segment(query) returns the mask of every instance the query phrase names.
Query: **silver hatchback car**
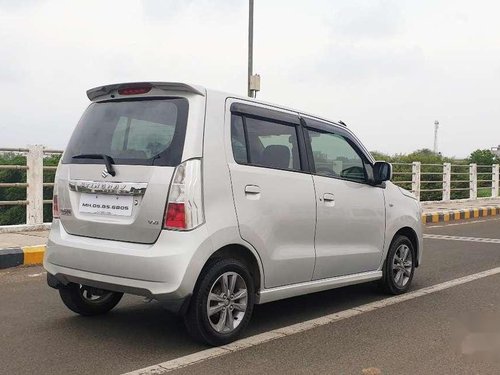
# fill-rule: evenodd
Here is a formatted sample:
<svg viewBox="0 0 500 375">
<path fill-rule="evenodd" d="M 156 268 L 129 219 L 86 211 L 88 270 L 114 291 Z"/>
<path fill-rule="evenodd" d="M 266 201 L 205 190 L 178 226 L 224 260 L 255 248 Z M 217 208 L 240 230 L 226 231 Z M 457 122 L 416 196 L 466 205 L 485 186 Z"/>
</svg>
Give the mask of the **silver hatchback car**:
<svg viewBox="0 0 500 375">
<path fill-rule="evenodd" d="M 421 207 L 413 195 L 391 183 L 391 164 L 376 161 L 346 126 L 290 109 L 182 83 L 147 82 L 109 85 L 88 90 L 87 95 L 91 102 L 75 129 L 57 170 L 53 207 L 54 218 L 44 261 L 50 287 L 57 288 L 66 307 L 79 314 L 88 316 L 106 313 L 117 305 L 124 292 L 158 300 L 169 310 L 182 314 L 189 332 L 197 339 L 212 345 L 222 345 L 236 339 L 249 323 L 254 305 L 358 283 L 376 281 L 389 293 L 398 294 L 408 290 L 422 256 Z"/>
</svg>

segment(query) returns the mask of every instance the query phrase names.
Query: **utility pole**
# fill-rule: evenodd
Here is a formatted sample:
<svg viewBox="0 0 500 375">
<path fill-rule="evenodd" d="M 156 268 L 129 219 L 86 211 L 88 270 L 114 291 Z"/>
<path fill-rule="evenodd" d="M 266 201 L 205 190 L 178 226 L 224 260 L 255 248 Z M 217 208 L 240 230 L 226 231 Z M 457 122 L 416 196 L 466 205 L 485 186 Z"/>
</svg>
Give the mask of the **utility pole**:
<svg viewBox="0 0 500 375">
<path fill-rule="evenodd" d="M 435 126 L 434 131 L 434 153 L 438 154 L 438 136 L 439 122 L 437 119 L 434 123 Z"/>
<path fill-rule="evenodd" d="M 253 75 L 253 29 L 254 7 L 254 0 L 249 0 L 249 19 L 248 42 L 248 96 L 255 98 L 257 91 L 260 91 L 260 75 Z"/>
<path fill-rule="evenodd" d="M 253 74 L 253 26 L 254 4 L 254 0 L 249 0 L 249 19 L 248 42 L 248 96 L 253 98 L 253 93 L 251 89 L 251 78 Z"/>
</svg>

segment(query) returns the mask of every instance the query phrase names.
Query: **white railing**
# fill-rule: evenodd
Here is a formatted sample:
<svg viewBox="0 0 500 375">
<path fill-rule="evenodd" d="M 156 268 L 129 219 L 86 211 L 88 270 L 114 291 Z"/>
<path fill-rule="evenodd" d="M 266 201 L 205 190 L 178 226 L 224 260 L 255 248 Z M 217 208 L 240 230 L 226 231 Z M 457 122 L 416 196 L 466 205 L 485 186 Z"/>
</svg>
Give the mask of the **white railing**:
<svg viewBox="0 0 500 375">
<path fill-rule="evenodd" d="M 412 191 L 416 195 L 419 200 L 430 201 L 448 201 L 456 199 L 471 199 L 486 198 L 490 197 L 495 198 L 499 197 L 500 186 L 499 165 L 455 164 L 448 163 L 438 164 L 423 164 L 419 162 L 411 163 L 393 163 L 394 170 L 393 175 L 393 182 L 398 185 Z"/>
<path fill-rule="evenodd" d="M 43 166 L 44 158 L 49 155 L 62 154 L 62 150 L 56 150 L 46 149 L 41 145 L 31 145 L 26 148 L 0 148 L 0 154 L 16 154 L 25 155 L 26 159 L 26 165 L 0 164 L 0 172 L 6 170 L 19 170 L 26 171 L 26 180 L 22 182 L 5 182 L 0 180 L 0 188 L 11 188 L 26 189 L 26 199 L 20 200 L 0 200 L 0 207 L 11 206 L 26 206 L 26 227 L 38 227 L 44 224 L 43 217 L 43 208 L 44 204 L 53 204 L 51 199 L 43 200 L 43 187 L 53 187 L 54 182 L 44 182 L 44 171 L 52 170 L 56 170 L 57 166 Z"/>
<path fill-rule="evenodd" d="M 453 164 L 448 163 L 440 164 L 423 164 L 419 162 L 411 163 L 393 163 L 393 183 L 412 191 L 422 201 L 448 201 L 458 199 L 474 199 L 490 197 L 499 197 L 500 191 L 499 183 L 500 179 L 499 165 Z M 53 182 L 44 182 L 44 171 L 56 170 L 56 166 L 44 166 L 44 161 L 49 155 L 62 154 L 62 150 L 54 150 L 46 149 L 41 145 L 33 145 L 26 148 L 0 148 L 0 155 L 8 153 L 26 155 L 26 165 L 12 165 L 0 164 L 0 171 L 7 170 L 21 170 L 26 171 L 26 181 L 9 182 L 1 181 L 1 172 L 0 176 L 0 188 L 11 188 L 26 189 L 26 199 L 20 200 L 0 200 L 0 209 L 9 206 L 26 206 L 26 221 L 21 228 L 35 228 L 44 224 L 43 217 L 43 205 L 52 204 L 52 199 L 43 199 L 43 187 L 53 187 Z M 0 232 L 7 226 L 0 226 Z"/>
</svg>

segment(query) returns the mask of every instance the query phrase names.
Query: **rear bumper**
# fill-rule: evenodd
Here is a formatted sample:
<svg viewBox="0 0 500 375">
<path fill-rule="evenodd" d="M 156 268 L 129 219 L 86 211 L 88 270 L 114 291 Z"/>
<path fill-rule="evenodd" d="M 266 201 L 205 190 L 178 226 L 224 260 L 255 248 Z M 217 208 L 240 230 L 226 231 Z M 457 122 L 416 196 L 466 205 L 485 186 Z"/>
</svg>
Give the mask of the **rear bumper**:
<svg viewBox="0 0 500 375">
<path fill-rule="evenodd" d="M 44 258 L 44 267 L 53 279 L 49 278 L 49 285 L 58 286 L 74 282 L 108 290 L 150 297 L 160 301 L 167 305 L 175 305 L 181 303 L 192 294 L 197 278 L 205 260 L 205 254 L 211 254 L 211 244 L 207 237 L 204 226 L 188 232 L 163 231 L 155 244 L 137 244 L 75 236 L 67 233 L 57 219 L 52 226 Z"/>
<path fill-rule="evenodd" d="M 150 290 L 134 286 L 128 286 L 121 284 L 115 284 L 107 282 L 96 281 L 94 275 L 88 275 L 93 278 L 88 278 L 71 275 L 68 275 L 60 273 L 55 276 L 47 272 L 47 284 L 54 289 L 59 289 L 70 283 L 77 283 L 111 291 L 145 296 L 150 298 L 154 298 L 163 304 L 166 309 L 174 313 L 184 314 L 187 310 L 191 296 L 190 294 L 181 298 L 174 298 L 170 295 L 152 295 Z"/>
</svg>

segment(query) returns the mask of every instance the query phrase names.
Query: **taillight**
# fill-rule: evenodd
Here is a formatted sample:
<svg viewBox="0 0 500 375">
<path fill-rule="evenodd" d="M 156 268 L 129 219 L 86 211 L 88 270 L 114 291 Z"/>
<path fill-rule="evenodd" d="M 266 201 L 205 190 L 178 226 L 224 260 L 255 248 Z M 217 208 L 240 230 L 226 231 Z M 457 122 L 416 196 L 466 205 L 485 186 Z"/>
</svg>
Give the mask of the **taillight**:
<svg viewBox="0 0 500 375">
<path fill-rule="evenodd" d="M 53 218 L 55 219 L 60 218 L 60 210 L 58 196 L 56 193 L 53 196 L 52 210 Z"/>
<path fill-rule="evenodd" d="M 59 167 L 62 163 L 63 157 L 61 157 L 59 161 L 57 170 L 54 178 L 53 191 L 52 213 L 53 219 L 59 219 L 60 217 L 60 206 L 58 196 L 58 182 L 59 178 L 58 173 L 60 169 Z"/>
<path fill-rule="evenodd" d="M 189 230 L 195 228 L 204 223 L 204 214 L 202 198 L 201 159 L 191 159 L 179 165 L 175 170 L 166 206 L 163 226 L 165 229 L 184 230 Z"/>
<path fill-rule="evenodd" d="M 167 207 L 166 213 L 165 224 L 166 227 L 171 228 L 186 229 L 185 208 L 185 203 L 169 203 Z"/>
</svg>

